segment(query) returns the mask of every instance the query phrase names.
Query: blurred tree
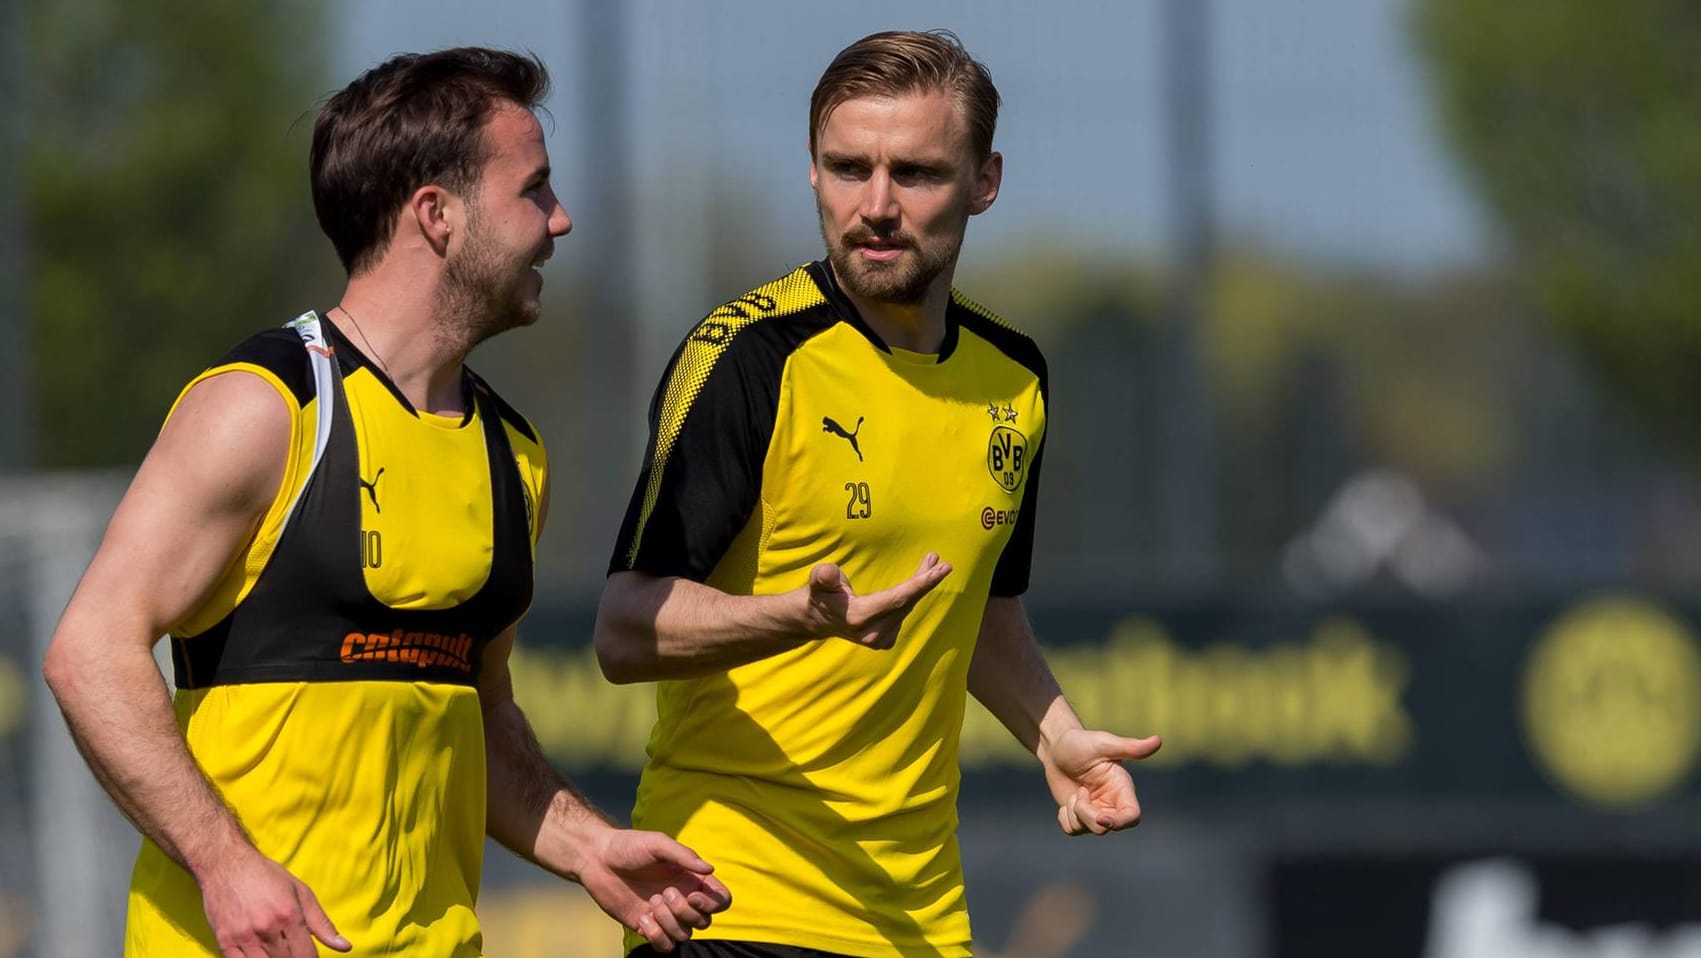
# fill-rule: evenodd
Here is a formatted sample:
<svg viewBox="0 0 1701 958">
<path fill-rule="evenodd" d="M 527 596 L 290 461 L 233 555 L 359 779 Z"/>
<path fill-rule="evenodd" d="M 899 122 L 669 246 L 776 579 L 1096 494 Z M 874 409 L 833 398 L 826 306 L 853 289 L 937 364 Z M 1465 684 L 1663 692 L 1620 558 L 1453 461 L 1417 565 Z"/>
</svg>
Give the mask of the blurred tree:
<svg viewBox="0 0 1701 958">
<path fill-rule="evenodd" d="M 30 137 L 23 160 L 32 261 L 29 315 L 33 317 L 36 464 L 46 467 L 83 467 L 134 461 L 147 447 L 173 397 L 187 379 L 252 330 L 279 323 L 335 294 L 335 258 L 318 232 L 307 189 L 306 162 L 314 104 L 326 91 L 322 13 L 315 2 L 170 0 L 141 4 L 109 0 L 40 0 L 29 5 Z"/>
<path fill-rule="evenodd" d="M 1519 460 L 1525 410 L 1562 408 L 1571 413 L 1570 434 L 1583 436 L 1594 426 L 1575 415 L 1577 404 L 1557 406 L 1555 388 L 1519 374 L 1523 363 L 1550 356 L 1551 348 L 1523 322 L 1499 273 L 1454 273 L 1410 282 L 1284 260 L 1245 243 L 1223 243 L 1214 271 L 1202 344 L 1212 404 L 1223 573 L 1251 585 L 1266 581 L 1288 545 L 1356 473 L 1376 466 L 1416 480 L 1441 507 L 1467 510 L 1503 482 Z M 1162 390 L 1158 284 L 1144 266 L 1055 239 L 970 265 L 960 286 L 1037 337 L 1049 360 L 1055 431 L 1048 440 L 1047 489 L 1036 547 L 1038 580 L 1052 593 L 1152 587 L 1164 570 L 1153 476 L 1165 451 L 1155 414 L 1170 398 Z"/>
<path fill-rule="evenodd" d="M 1418 35 L 1431 58 L 1448 127 L 1487 204 L 1499 215 L 1517 264 L 1542 312 L 1553 319 L 1638 416 L 1676 441 L 1693 461 L 1701 457 L 1701 438 L 1688 421 L 1701 400 L 1701 289 L 1701 127 L 1701 7 L 1692 0 L 1631 0 L 1607 5 L 1580 0 L 1512 4 L 1464 0 L 1424 0 L 1418 8 Z"/>
<path fill-rule="evenodd" d="M 1452 273 L 1406 282 L 1383 276 L 1320 269 L 1226 243 L 1216 268 L 1206 346 L 1223 460 L 1223 536 L 1231 567 L 1256 574 L 1355 476 L 1367 468 L 1388 469 L 1415 480 L 1438 502 L 1459 507 L 1479 498 L 1505 476 L 1519 456 L 1519 418 L 1525 406 L 1545 402 L 1549 392 L 1515 389 L 1520 360 L 1546 349 L 1526 333 L 1497 274 Z"/>
</svg>

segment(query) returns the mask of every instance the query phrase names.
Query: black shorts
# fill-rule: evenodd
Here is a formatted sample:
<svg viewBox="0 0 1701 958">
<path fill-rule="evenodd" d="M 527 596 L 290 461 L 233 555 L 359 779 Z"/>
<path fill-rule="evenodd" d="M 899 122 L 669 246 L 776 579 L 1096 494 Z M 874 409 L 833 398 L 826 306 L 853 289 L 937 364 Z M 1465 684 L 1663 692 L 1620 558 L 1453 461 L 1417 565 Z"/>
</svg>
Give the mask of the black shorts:
<svg viewBox="0 0 1701 958">
<path fill-rule="evenodd" d="M 664 956 L 646 943 L 629 953 L 627 958 L 849 958 L 839 954 L 808 948 L 755 942 L 712 940 L 692 940 L 677 945 L 674 951 Z"/>
</svg>

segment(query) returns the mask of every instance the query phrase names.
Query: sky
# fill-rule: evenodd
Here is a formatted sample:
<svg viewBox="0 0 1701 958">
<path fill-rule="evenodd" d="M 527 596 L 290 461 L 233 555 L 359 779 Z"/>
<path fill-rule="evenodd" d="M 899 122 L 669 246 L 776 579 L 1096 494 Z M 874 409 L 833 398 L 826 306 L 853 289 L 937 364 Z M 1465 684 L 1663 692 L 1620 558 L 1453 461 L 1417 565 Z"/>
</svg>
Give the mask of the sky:
<svg viewBox="0 0 1701 958">
<path fill-rule="evenodd" d="M 713 202 L 730 198 L 754 207 L 764 243 L 800 250 L 776 270 L 816 256 L 819 239 L 807 183 L 806 120 L 809 93 L 835 52 L 866 33 L 881 29 L 948 27 L 989 67 L 1004 99 L 995 147 L 1005 154 L 1005 186 L 998 202 L 972 229 L 973 244 L 997 248 L 1056 238 L 1084 239 L 1116 255 L 1165 255 L 1172 215 L 1165 162 L 1163 0 L 1086 0 L 1041 4 L 1017 0 L 922 0 L 836 5 L 777 0 L 634 0 L 624 3 L 626 67 L 622 79 L 640 246 L 671 255 L 692 242 L 742 242 L 712 221 Z M 1207 124 L 1215 152 L 1208 173 L 1217 235 L 1309 261 L 1400 273 L 1419 273 L 1472 263 L 1493 249 L 1481 216 L 1446 148 L 1408 27 L 1411 0 L 1308 0 L 1305 4 L 1212 0 Z M 340 84 L 391 53 L 473 43 L 532 50 L 548 64 L 555 78 L 550 145 L 558 189 L 584 242 L 595 242 L 597 198 L 585 174 L 594 144 L 582 129 L 587 95 L 606 96 L 606 81 L 588 83 L 582 70 L 583 0 L 351 0 L 338 8 L 343 30 L 336 67 Z"/>
</svg>

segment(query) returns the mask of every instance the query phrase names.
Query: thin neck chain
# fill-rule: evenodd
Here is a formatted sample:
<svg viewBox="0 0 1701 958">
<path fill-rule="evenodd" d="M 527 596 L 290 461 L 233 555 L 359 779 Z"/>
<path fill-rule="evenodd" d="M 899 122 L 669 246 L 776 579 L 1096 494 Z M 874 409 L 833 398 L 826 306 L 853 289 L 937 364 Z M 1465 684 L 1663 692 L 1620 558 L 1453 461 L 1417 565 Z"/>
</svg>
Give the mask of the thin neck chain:
<svg viewBox="0 0 1701 958">
<path fill-rule="evenodd" d="M 393 383 L 393 378 L 383 358 L 373 346 L 355 316 L 346 306 L 340 304 L 336 307 L 343 312 L 349 319 L 360 337 L 367 351 L 385 374 Z"/>
</svg>

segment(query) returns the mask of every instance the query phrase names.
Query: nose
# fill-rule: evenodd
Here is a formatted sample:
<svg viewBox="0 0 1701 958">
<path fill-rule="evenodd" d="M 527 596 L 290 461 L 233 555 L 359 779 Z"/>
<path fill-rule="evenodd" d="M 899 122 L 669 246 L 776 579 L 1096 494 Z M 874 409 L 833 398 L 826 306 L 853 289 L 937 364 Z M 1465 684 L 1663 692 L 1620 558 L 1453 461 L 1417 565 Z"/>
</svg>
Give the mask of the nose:
<svg viewBox="0 0 1701 958">
<path fill-rule="evenodd" d="M 539 197 L 539 206 L 549 210 L 546 227 L 551 238 L 568 234 L 572 227 L 572 222 L 552 187 L 546 183 Z"/>
<path fill-rule="evenodd" d="M 890 176 L 886 171 L 877 169 L 869 177 L 864 187 L 859 214 L 866 222 L 879 223 L 889 222 L 897 218 L 898 212 Z"/>
</svg>

